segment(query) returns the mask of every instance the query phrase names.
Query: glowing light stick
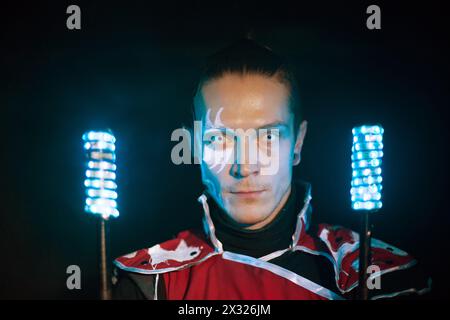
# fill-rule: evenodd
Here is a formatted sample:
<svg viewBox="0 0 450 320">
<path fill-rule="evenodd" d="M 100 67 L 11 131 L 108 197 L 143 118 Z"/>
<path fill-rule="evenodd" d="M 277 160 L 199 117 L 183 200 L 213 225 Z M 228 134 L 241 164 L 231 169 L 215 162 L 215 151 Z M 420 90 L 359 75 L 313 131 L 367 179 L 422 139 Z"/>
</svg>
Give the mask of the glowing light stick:
<svg viewBox="0 0 450 320">
<path fill-rule="evenodd" d="M 373 126 L 365 126 L 357 127 L 352 130 L 353 134 L 352 161 L 352 169 L 351 196 L 352 208 L 355 210 L 376 210 L 382 207 L 381 195 L 382 185 L 381 167 L 383 154 L 383 145 L 382 141 L 384 129 L 378 125 Z"/>
<path fill-rule="evenodd" d="M 84 149 L 87 159 L 84 185 L 86 194 L 85 207 L 85 212 L 98 216 L 100 221 L 99 225 L 100 253 L 100 299 L 107 300 L 111 298 L 111 294 L 109 282 L 108 254 L 108 227 L 107 222 L 110 217 L 118 217 L 119 213 L 117 206 L 117 195 L 116 172 L 115 138 L 111 131 L 89 131 L 84 134 L 82 138 L 84 142 Z"/>
<path fill-rule="evenodd" d="M 382 171 L 381 167 L 383 154 L 383 137 L 384 129 L 379 125 L 363 125 L 363 126 L 352 128 L 353 138 L 352 154 L 351 158 L 352 162 L 352 177 L 350 195 L 351 193 L 351 207 L 362 214 L 362 227 L 360 233 L 359 274 L 359 280 L 360 298 L 364 300 L 368 300 L 367 273 L 367 269 L 371 262 L 371 238 L 372 234 L 369 222 L 369 213 L 377 211 L 382 208 L 382 192 Z"/>
<path fill-rule="evenodd" d="M 87 163 L 85 184 L 86 194 L 85 212 L 98 215 L 107 220 L 111 216 L 116 217 L 120 216 L 117 207 L 117 196 L 116 172 L 115 138 L 110 132 L 100 131 L 89 131 L 83 135 L 84 147 L 88 159 Z"/>
</svg>

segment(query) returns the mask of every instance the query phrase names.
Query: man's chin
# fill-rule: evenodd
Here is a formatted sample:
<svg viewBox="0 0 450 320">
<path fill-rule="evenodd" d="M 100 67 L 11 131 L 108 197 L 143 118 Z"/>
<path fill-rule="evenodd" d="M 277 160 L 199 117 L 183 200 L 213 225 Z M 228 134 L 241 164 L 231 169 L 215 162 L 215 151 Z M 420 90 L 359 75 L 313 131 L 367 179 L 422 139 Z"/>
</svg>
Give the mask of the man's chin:
<svg viewBox="0 0 450 320">
<path fill-rule="evenodd" d="M 236 222 L 241 224 L 248 225 L 252 225 L 264 221 L 270 214 L 270 212 L 267 212 L 267 207 L 263 205 L 242 205 L 237 208 L 233 208 L 229 211 L 234 213 L 231 216 Z"/>
</svg>

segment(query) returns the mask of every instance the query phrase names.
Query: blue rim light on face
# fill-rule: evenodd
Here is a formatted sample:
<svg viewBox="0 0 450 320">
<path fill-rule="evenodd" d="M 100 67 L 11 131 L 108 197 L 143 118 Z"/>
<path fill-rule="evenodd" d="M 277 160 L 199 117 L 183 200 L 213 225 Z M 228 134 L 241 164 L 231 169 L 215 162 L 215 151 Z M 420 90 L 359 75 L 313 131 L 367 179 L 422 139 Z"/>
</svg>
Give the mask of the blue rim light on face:
<svg viewBox="0 0 450 320">
<path fill-rule="evenodd" d="M 107 131 L 89 131 L 84 134 L 82 138 L 84 143 L 84 149 L 87 159 L 84 186 L 86 191 L 85 212 L 98 215 L 105 219 L 119 216 L 119 212 L 117 208 L 117 196 L 116 172 L 117 167 L 115 163 L 116 158 L 115 151 L 116 150 L 115 143 L 116 139 L 112 133 Z"/>
<path fill-rule="evenodd" d="M 351 158 L 352 162 L 352 177 L 350 195 L 351 193 L 351 205 L 354 210 L 376 210 L 382 207 L 381 195 L 382 185 L 382 169 L 381 169 L 383 153 L 383 137 L 384 129 L 379 125 L 363 125 L 363 126 L 352 128 L 353 138 L 352 154 Z"/>
</svg>

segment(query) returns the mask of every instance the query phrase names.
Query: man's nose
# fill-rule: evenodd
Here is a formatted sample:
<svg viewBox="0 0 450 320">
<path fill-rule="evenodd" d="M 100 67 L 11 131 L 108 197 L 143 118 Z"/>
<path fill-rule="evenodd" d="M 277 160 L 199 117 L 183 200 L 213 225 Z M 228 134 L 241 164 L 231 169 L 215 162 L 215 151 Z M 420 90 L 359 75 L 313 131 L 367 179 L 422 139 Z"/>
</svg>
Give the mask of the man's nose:
<svg viewBox="0 0 450 320">
<path fill-rule="evenodd" d="M 231 174 L 236 177 L 240 178 L 249 176 L 258 173 L 260 169 L 257 158 L 257 154 L 258 150 L 256 145 L 252 145 L 252 142 L 246 139 L 238 140 L 236 144 L 234 152 L 235 156 L 234 162 L 231 168 Z"/>
<path fill-rule="evenodd" d="M 232 175 L 237 178 L 242 178 L 250 176 L 258 173 L 259 169 L 257 165 L 255 164 L 242 164 L 236 163 L 232 166 L 231 171 L 232 169 Z"/>
</svg>

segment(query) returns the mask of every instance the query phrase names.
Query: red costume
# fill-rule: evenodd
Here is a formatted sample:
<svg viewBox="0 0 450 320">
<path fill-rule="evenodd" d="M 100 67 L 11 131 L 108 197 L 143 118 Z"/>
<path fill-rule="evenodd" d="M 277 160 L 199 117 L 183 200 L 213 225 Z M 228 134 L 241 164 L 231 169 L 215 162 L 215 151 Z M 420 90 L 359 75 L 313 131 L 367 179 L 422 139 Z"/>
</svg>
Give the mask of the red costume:
<svg viewBox="0 0 450 320">
<path fill-rule="evenodd" d="M 198 197 L 204 209 L 204 232 L 196 231 L 181 231 L 176 238 L 147 249 L 143 249 L 116 259 L 114 264 L 124 271 L 146 275 L 155 275 L 154 288 L 162 281 L 164 285 L 164 298 L 169 299 L 319 299 L 325 300 L 353 298 L 358 284 L 358 234 L 346 228 L 322 224 L 313 229 L 309 227 L 311 208 L 310 204 L 311 196 L 309 184 L 305 192 L 303 206 L 297 215 L 297 221 L 290 245 L 285 248 L 257 258 L 224 250 L 220 239 L 216 236 L 215 227 L 211 218 L 207 194 Z M 290 252 L 300 252 L 306 255 L 325 257 L 334 271 L 335 288 L 328 288 L 299 274 L 271 262 L 271 261 Z M 372 264 L 379 268 L 379 272 L 372 274 L 371 278 L 399 272 L 412 268 L 417 262 L 414 258 L 402 250 L 373 238 L 372 243 Z M 425 293 L 429 288 L 425 282 L 422 287 L 399 287 L 396 291 L 370 290 L 372 299 L 402 295 L 409 293 Z M 158 289 L 154 290 L 156 299 Z"/>
</svg>

